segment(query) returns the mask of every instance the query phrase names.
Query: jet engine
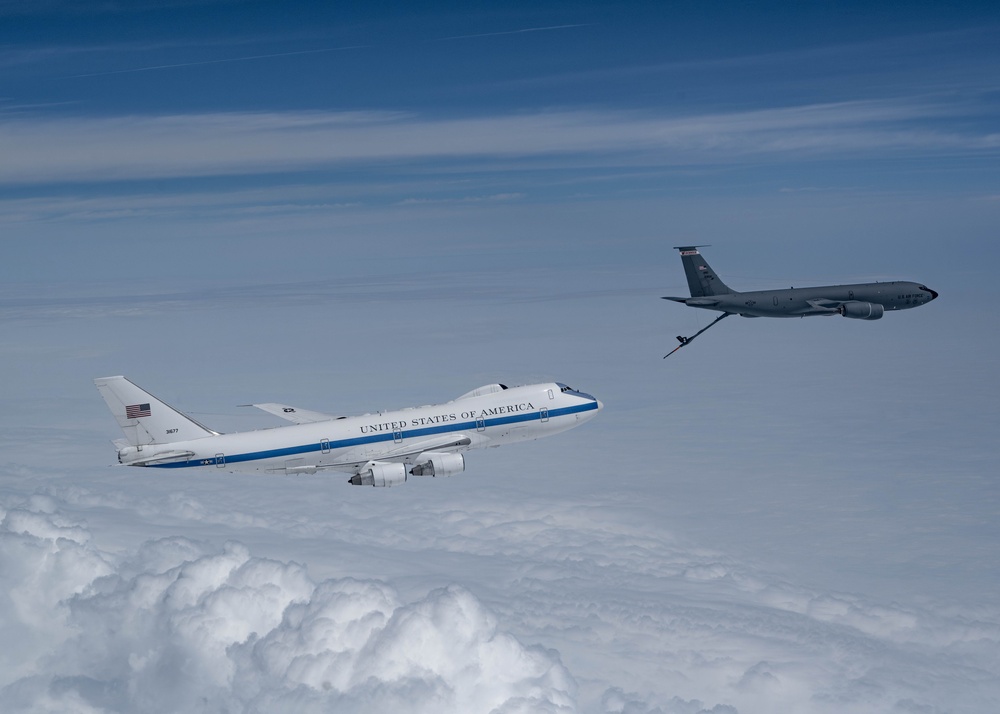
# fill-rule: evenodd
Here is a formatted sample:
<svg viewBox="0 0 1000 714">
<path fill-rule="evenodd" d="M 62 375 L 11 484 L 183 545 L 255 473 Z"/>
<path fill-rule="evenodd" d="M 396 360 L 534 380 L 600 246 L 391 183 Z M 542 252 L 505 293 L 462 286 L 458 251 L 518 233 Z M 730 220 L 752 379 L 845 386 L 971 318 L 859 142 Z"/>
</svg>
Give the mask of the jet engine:
<svg viewBox="0 0 1000 714">
<path fill-rule="evenodd" d="M 367 485 L 377 487 L 389 487 L 402 484 L 408 479 L 404 465 L 400 463 L 374 462 L 368 462 L 363 469 L 349 479 L 349 483 L 353 485 Z"/>
<path fill-rule="evenodd" d="M 838 312 L 843 316 L 847 318 L 866 320 L 876 320 L 882 318 L 884 314 L 884 308 L 882 304 L 858 301 L 845 302 L 838 308 Z"/>
<path fill-rule="evenodd" d="M 459 453 L 442 453 L 426 452 L 419 455 L 415 460 L 415 464 L 410 471 L 411 475 L 420 476 L 446 477 L 465 471 L 465 465 L 464 456 Z"/>
</svg>

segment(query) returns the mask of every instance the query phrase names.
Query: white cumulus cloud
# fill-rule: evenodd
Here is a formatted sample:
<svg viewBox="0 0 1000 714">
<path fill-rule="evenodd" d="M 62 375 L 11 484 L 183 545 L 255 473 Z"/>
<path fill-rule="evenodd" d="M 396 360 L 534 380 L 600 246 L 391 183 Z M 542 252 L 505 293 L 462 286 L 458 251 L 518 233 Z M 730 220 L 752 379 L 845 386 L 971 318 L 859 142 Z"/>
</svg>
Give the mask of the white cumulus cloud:
<svg viewBox="0 0 1000 714">
<path fill-rule="evenodd" d="M 88 530 L 29 504 L 5 512 L 0 541 L 5 616 L 0 627 L 7 657 L 25 663 L 6 662 L 0 706 L 3 711 L 164 712 L 201 710 L 248 711 L 575 712 L 575 683 L 554 652 L 526 646 L 498 627 L 496 617 L 469 591 L 455 586 L 434 590 L 418 601 L 406 603 L 385 583 L 347 578 L 313 582 L 303 565 L 255 557 L 244 544 L 229 542 L 220 552 L 179 536 L 149 541 L 121 559 L 90 546 Z"/>
</svg>

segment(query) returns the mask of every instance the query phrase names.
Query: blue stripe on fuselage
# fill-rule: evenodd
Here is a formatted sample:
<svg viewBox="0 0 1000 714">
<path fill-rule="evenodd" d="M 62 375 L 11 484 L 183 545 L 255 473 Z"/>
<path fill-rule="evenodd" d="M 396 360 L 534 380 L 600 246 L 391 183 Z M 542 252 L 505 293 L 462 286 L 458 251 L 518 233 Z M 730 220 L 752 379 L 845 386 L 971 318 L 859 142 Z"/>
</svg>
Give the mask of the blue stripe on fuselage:
<svg viewBox="0 0 1000 714">
<path fill-rule="evenodd" d="M 314 443 L 278 449 L 225 456 L 225 464 L 237 463 L 290 456 L 324 450 L 331 450 L 395 440 L 392 431 L 379 434 L 336 441 L 330 441 L 329 445 Z M 402 438 L 406 439 L 467 430 L 474 430 L 478 427 L 476 420 L 439 426 L 415 429 L 402 432 Z M 540 412 L 529 413 L 484 420 L 486 428 L 521 422 L 541 420 Z M 149 468 L 181 468 L 207 466 L 216 464 L 214 456 L 206 456 L 201 458 L 187 461 L 148 465 Z M 548 411 L 548 419 L 590 411 L 598 408 L 597 400 L 582 404 Z"/>
</svg>

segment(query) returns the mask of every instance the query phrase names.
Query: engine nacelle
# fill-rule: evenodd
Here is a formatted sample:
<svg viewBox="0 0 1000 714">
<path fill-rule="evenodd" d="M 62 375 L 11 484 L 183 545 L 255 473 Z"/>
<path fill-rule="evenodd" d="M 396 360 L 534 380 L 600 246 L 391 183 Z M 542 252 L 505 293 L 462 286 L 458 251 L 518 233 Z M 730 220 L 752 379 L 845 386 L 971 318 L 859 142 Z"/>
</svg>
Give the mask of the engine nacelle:
<svg viewBox="0 0 1000 714">
<path fill-rule="evenodd" d="M 405 482 L 407 478 L 405 466 L 401 463 L 369 462 L 359 473 L 348 480 L 351 485 L 367 485 L 377 487 L 389 487 L 399 485 Z"/>
<path fill-rule="evenodd" d="M 420 476 L 446 477 L 465 471 L 465 465 L 464 456 L 460 453 L 444 453 L 426 452 L 419 455 L 415 460 L 415 464 L 410 471 L 411 475 Z"/>
<path fill-rule="evenodd" d="M 846 318 L 866 320 L 876 320 L 882 318 L 884 314 L 884 308 L 882 304 L 858 301 L 851 301 L 843 304 L 838 308 L 838 312 Z"/>
</svg>

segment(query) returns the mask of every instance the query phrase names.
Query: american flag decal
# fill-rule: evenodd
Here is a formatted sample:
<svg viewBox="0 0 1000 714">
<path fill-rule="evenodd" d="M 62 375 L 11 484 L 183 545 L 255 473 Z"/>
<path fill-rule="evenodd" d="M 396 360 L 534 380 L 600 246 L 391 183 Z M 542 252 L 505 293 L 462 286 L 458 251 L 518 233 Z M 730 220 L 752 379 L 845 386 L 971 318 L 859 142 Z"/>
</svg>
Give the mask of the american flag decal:
<svg viewBox="0 0 1000 714">
<path fill-rule="evenodd" d="M 126 407 L 126 418 L 130 419 L 134 419 L 142 417 L 147 417 L 151 416 L 151 411 L 149 402 L 144 404 L 128 405 Z"/>
</svg>

